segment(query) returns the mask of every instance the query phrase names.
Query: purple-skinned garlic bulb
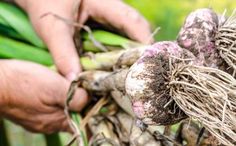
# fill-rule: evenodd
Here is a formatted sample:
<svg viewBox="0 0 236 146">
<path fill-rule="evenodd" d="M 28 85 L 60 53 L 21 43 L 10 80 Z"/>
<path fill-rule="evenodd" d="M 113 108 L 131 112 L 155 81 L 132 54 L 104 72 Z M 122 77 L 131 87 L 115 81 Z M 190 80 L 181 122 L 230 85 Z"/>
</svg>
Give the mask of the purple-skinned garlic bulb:
<svg viewBox="0 0 236 146">
<path fill-rule="evenodd" d="M 222 64 L 222 61 L 220 61 L 218 53 L 215 46 L 215 37 L 217 30 L 219 22 L 218 16 L 212 9 L 206 8 L 201 8 L 203 9 L 198 9 L 192 12 L 187 16 L 183 25 L 178 35 L 177 40 L 178 44 L 182 47 L 190 51 L 196 56 L 198 60 L 198 64 L 210 67 L 217 68 L 218 64 Z"/>
<path fill-rule="evenodd" d="M 171 57 L 181 57 L 183 50 L 178 46 L 176 42 L 164 41 L 166 42 L 160 42 L 153 45 L 146 49 L 146 50 L 140 59 L 137 60 L 131 67 L 126 79 L 125 85 L 127 94 L 130 98 L 132 103 L 132 108 L 137 118 L 143 122 L 148 125 L 167 125 L 176 123 L 183 119 L 187 117 L 184 112 L 180 110 L 173 100 L 169 95 L 168 83 L 169 83 L 168 73 L 170 72 L 170 68 L 169 64 Z"/>
</svg>

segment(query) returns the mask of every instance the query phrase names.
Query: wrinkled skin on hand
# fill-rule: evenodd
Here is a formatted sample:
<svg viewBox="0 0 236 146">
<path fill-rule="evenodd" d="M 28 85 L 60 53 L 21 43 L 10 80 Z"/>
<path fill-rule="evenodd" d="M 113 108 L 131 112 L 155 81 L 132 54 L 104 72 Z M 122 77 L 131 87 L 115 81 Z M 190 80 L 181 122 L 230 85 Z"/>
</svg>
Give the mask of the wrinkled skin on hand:
<svg viewBox="0 0 236 146">
<path fill-rule="evenodd" d="M 44 41 L 47 45 L 54 59 L 54 61 L 60 73 L 64 76 L 71 80 L 75 78 L 77 73 L 79 73 L 81 70 L 79 63 L 79 58 L 76 51 L 75 46 L 73 42 L 72 36 L 74 32 L 73 26 L 71 26 L 60 20 L 51 15 L 42 18 L 40 17 L 49 12 L 60 16 L 68 20 L 75 21 L 81 24 L 85 23 L 88 18 L 91 18 L 105 25 L 113 26 L 115 28 L 127 34 L 131 38 L 135 40 L 139 41 L 143 43 L 150 41 L 150 36 L 151 36 L 149 24 L 136 10 L 125 4 L 120 0 L 69 0 L 65 1 L 61 0 L 42 0 L 38 1 L 34 0 L 15 0 L 22 8 L 26 10 L 29 15 L 32 22 L 36 31 L 39 35 Z"/>
<path fill-rule="evenodd" d="M 66 98 L 66 93 L 69 87 L 70 83 L 81 71 L 79 59 L 73 40 L 74 27 L 71 26 L 51 15 L 41 18 L 45 14 L 49 12 L 60 16 L 70 21 L 77 21 L 81 24 L 85 23 L 88 18 L 91 18 L 105 25 L 112 26 L 120 31 L 126 33 L 130 38 L 144 43 L 149 41 L 151 35 L 148 23 L 137 11 L 118 0 L 82 0 L 79 6 L 79 0 L 15 0 L 16 3 L 26 11 L 38 35 L 43 39 L 53 57 L 55 64 L 59 73 L 56 73 L 40 65 L 23 61 L 11 60 L 0 60 L 0 77 L 1 81 L 0 88 L 0 116 L 11 120 L 21 125 L 27 129 L 34 132 L 51 133 L 59 131 L 70 131 L 65 115 L 63 111 Z M 80 88 L 76 92 L 69 110 L 76 111 L 80 111 L 85 105 L 88 99 L 86 91 Z"/>
<path fill-rule="evenodd" d="M 23 61 L 11 60 L 0 60 L 0 76 L 1 80 L 0 89 L 0 115 L 13 121 L 14 122 L 19 124 L 31 131 L 36 132 L 50 133 L 60 131 L 70 131 L 64 112 L 64 102 L 65 104 L 67 90 L 69 90 L 70 82 L 57 73 L 49 70 L 45 67 L 40 65 L 28 62 Z M 80 111 L 83 107 L 87 101 L 87 95 L 85 91 L 78 88 L 73 99 L 70 106 L 70 110 L 75 111 Z"/>
</svg>

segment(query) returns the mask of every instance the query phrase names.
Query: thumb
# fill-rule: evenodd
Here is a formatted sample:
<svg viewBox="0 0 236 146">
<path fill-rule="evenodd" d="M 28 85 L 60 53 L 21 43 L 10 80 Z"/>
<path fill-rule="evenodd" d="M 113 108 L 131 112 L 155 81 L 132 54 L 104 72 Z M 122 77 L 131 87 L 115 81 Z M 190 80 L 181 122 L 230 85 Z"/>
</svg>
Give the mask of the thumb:
<svg viewBox="0 0 236 146">
<path fill-rule="evenodd" d="M 144 43 L 149 43 L 153 40 L 151 36 L 151 30 L 148 22 L 144 18 L 144 17 L 139 14 L 138 11 L 124 3 L 123 1 L 117 0 L 99 0 L 101 1 L 93 0 L 88 0 L 84 2 L 87 2 L 89 13 L 93 19 L 103 24 L 107 24 L 112 26 L 116 28 L 121 31 L 125 32 L 129 37 L 137 41 Z"/>
<path fill-rule="evenodd" d="M 88 95 L 86 91 L 85 90 L 81 88 L 77 88 L 74 95 L 72 99 L 69 103 L 69 110 L 72 111 L 73 111 L 77 112 L 84 108 L 84 107 L 88 101 Z M 68 90 L 64 90 L 63 93 L 64 95 L 61 96 L 61 98 L 57 98 L 56 104 L 60 106 L 61 108 L 65 108 L 65 105 L 67 101 L 65 100 L 67 100 L 67 96 L 66 94 Z M 69 85 L 68 87 L 67 85 L 68 88 L 63 88 L 65 89 L 69 89 Z"/>
<path fill-rule="evenodd" d="M 79 58 L 72 38 L 73 32 L 71 26 L 69 26 L 64 22 L 60 20 L 55 20 L 58 19 L 51 16 L 46 17 L 48 18 L 45 17 L 39 25 L 40 32 L 41 36 L 44 40 L 48 47 L 52 55 L 57 68 L 59 72 L 69 80 L 73 80 L 80 71 L 81 71 L 79 62 Z"/>
</svg>

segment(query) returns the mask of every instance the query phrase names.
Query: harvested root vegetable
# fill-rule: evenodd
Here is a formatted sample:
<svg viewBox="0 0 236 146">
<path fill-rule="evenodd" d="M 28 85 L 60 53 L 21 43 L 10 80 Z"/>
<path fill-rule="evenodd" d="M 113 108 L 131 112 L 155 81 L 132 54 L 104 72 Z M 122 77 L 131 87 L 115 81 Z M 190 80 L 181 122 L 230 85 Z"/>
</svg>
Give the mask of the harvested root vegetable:
<svg viewBox="0 0 236 146">
<path fill-rule="evenodd" d="M 213 135 L 217 137 L 220 142 L 227 145 L 234 145 L 236 134 L 236 117 L 235 110 L 236 101 L 235 86 L 235 80 L 231 75 L 232 70 L 228 70 L 227 64 L 235 70 L 234 50 L 236 45 L 234 43 L 236 39 L 234 29 L 236 25 L 232 23 L 235 18 L 233 14 L 226 22 L 222 23 L 222 18 L 218 19 L 217 14 L 210 9 L 200 9 L 193 12 L 187 17 L 183 26 L 178 36 L 178 42 L 180 46 L 191 51 L 197 58 L 199 60 L 194 63 L 200 66 L 179 66 L 173 73 L 173 77 L 170 86 L 174 83 L 175 87 L 171 87 L 171 95 L 183 111 L 189 116 L 198 119 Z M 225 73 L 222 70 L 229 72 L 230 74 Z M 202 65 L 212 68 L 201 67 Z M 189 80 L 186 82 L 186 78 Z"/>
<path fill-rule="evenodd" d="M 215 39 L 216 48 L 219 50 L 220 55 L 229 66 L 234 70 L 233 75 L 234 76 L 235 76 L 236 70 L 236 33 L 236 11 L 234 11 L 230 17 L 223 23 L 218 27 L 217 33 Z"/>
<path fill-rule="evenodd" d="M 161 146 L 161 141 L 157 141 L 154 136 L 150 133 L 146 131 L 144 132 L 134 125 L 134 119 L 124 112 L 120 110 L 118 110 L 114 115 L 110 115 L 100 114 L 94 116 L 89 120 L 88 124 L 90 129 L 94 136 L 92 139 L 91 144 L 95 145 L 108 146 L 108 145 L 115 146 L 115 145 L 120 146 L 126 145 L 135 146 Z"/>
<path fill-rule="evenodd" d="M 189 14 L 186 19 L 185 22 L 180 31 L 177 38 L 178 44 L 182 47 L 189 50 L 190 51 L 196 56 L 198 60 L 197 64 L 216 68 L 222 61 L 218 58 L 220 57 L 218 54 L 216 48 L 215 50 L 214 38 L 216 34 L 216 31 L 218 27 L 218 16 L 213 10 L 205 8 L 203 9 L 199 9 Z"/>
<path fill-rule="evenodd" d="M 114 132 L 112 128 L 113 128 L 110 122 L 106 120 L 105 121 L 103 117 L 99 117 L 93 116 L 95 117 L 91 117 L 88 123 L 90 129 L 94 136 L 92 140 L 91 141 L 91 146 L 93 143 L 93 145 L 110 146 L 114 146 L 122 145 L 119 142 L 117 135 Z"/>
<path fill-rule="evenodd" d="M 139 58 L 146 48 L 146 46 L 142 46 L 140 47 L 129 49 L 123 50 L 119 50 L 108 52 L 98 53 L 94 54 L 90 53 L 86 56 L 82 57 L 81 58 L 80 60 L 84 70 L 112 70 L 112 68 L 117 67 L 130 66 Z"/>
<path fill-rule="evenodd" d="M 236 132 L 236 80 L 229 74 L 218 69 L 203 66 L 204 63 L 199 65 L 199 61 L 191 53 L 184 49 L 182 49 L 174 42 L 160 42 L 147 49 L 139 60 L 131 67 L 126 79 L 126 91 L 131 99 L 133 110 L 136 116 L 146 124 L 150 125 L 151 124 L 172 124 L 186 118 L 186 114 L 191 118 L 197 119 L 209 131 L 220 140 L 218 141 L 226 145 L 231 145 L 235 142 Z"/>
<path fill-rule="evenodd" d="M 127 76 L 127 69 L 118 70 L 115 67 L 115 73 L 105 72 L 93 71 L 85 76 L 81 76 L 83 87 L 94 92 L 110 94 L 124 110 L 130 113 L 130 106 L 125 105 L 124 101 L 129 104 L 129 100 L 122 100 L 126 93 L 130 97 L 133 111 L 136 117 L 144 123 L 148 125 L 167 125 L 176 123 L 185 118 L 189 117 L 198 120 L 211 134 L 215 136 L 220 143 L 231 146 L 235 145 L 236 129 L 236 81 L 234 77 L 224 71 L 227 67 L 216 48 L 215 39 L 217 35 L 217 29 L 219 24 L 217 14 L 210 9 L 200 9 L 190 14 L 187 18 L 178 36 L 177 42 L 159 42 L 145 49 L 119 52 L 113 54 L 117 57 L 109 57 L 115 61 L 108 61 L 108 65 L 101 64 L 98 69 L 105 69 L 112 70 L 113 66 L 123 68 L 131 66 Z M 143 55 L 133 64 L 142 52 Z M 96 56 L 94 60 L 100 60 Z"/>
<path fill-rule="evenodd" d="M 233 146 L 235 142 L 236 132 L 236 80 L 229 74 L 217 69 L 200 66 L 184 65 L 179 65 L 172 71 L 172 75 L 171 80 L 169 84 L 170 88 L 170 94 L 174 99 L 178 106 L 191 118 L 197 119 L 203 126 L 223 144 Z"/>
<path fill-rule="evenodd" d="M 190 121 L 183 121 L 181 124 L 180 135 L 181 139 L 186 141 L 187 142 L 186 146 L 196 146 L 197 143 L 197 141 L 199 146 L 216 146 L 218 142 L 216 138 L 213 136 L 207 131 L 203 132 L 201 137 L 198 142 L 199 134 L 201 131 L 201 129 L 198 124 L 193 122 L 194 121 L 188 122 Z"/>
<path fill-rule="evenodd" d="M 122 133 L 124 133 L 125 137 L 129 138 L 130 144 L 132 146 L 160 146 L 161 144 L 161 142 L 156 140 L 154 136 L 155 135 L 152 135 L 146 131 L 144 132 L 139 129 L 141 128 L 136 127 L 134 124 L 134 119 L 130 117 L 130 116 L 123 112 L 118 112 L 117 115 L 117 117 L 121 124 L 122 129 L 123 129 Z M 159 132 L 157 128 L 155 130 Z"/>
<path fill-rule="evenodd" d="M 126 92 L 131 99 L 132 105 L 133 110 L 138 119 L 149 125 L 157 124 L 162 125 L 166 125 L 173 124 L 187 117 L 178 107 L 174 102 L 168 92 L 168 74 L 170 66 L 169 67 L 170 56 L 180 57 L 182 53 L 182 49 L 174 42 L 161 42 L 155 44 L 147 49 L 144 53 L 142 57 L 131 67 L 126 79 Z"/>
<path fill-rule="evenodd" d="M 152 75 L 154 79 L 159 77 L 160 81 L 160 84 L 156 84 L 159 82 L 153 82 L 152 85 L 154 85 L 158 90 L 159 86 L 164 86 L 160 89 L 163 91 L 154 91 L 156 89 L 153 89 L 153 98 L 157 100 L 153 102 L 153 109 L 145 109 L 145 110 L 154 112 L 155 115 L 146 118 L 146 124 L 157 123 L 163 125 L 176 123 L 187 116 L 181 111 L 178 108 L 174 103 L 170 101 L 171 98 L 164 93 L 166 89 L 165 78 L 166 77 L 161 75 L 166 71 L 168 67 L 168 62 L 166 66 L 161 66 L 162 64 L 157 64 L 161 63 L 162 59 L 168 59 L 165 61 L 169 62 L 168 57 L 171 51 L 176 53 L 172 56 L 179 56 L 182 49 L 174 42 L 164 42 L 162 43 L 157 43 L 155 47 L 156 49 L 153 53 L 153 49 L 147 49 L 145 54 L 148 58 L 152 54 L 154 58 L 156 54 L 161 53 L 161 55 L 155 58 L 161 61 L 156 63 L 152 65 L 154 66 L 150 66 L 151 69 L 156 69 L 157 73 Z M 84 88 L 88 90 L 93 92 L 106 93 L 110 92 L 115 101 L 126 111 L 132 115 L 134 114 L 131 110 L 130 104 L 131 105 L 129 100 L 125 100 L 124 97 L 126 97 L 125 92 L 125 82 L 128 70 L 123 68 L 122 70 L 118 70 L 112 73 L 103 71 L 91 71 L 83 72 L 80 76 L 80 80 Z M 121 57 L 122 63 L 127 62 L 125 58 L 131 54 L 125 52 Z M 161 56 L 164 52 L 168 55 L 164 58 Z M 133 87 L 140 86 L 137 84 L 133 84 L 135 85 L 130 85 Z M 145 56 L 143 62 L 147 62 L 150 60 L 145 60 Z M 154 121 L 147 121 L 150 119 L 154 119 Z M 158 50 L 161 46 L 162 51 Z M 167 108 L 161 106 L 165 106 L 166 103 Z M 134 108 L 135 113 L 137 108 Z M 151 80 L 151 73 L 149 77 Z M 155 62 L 151 61 L 150 64 Z M 156 99 L 158 96 L 161 98 Z M 155 75 L 158 75 L 158 77 L 155 77 Z M 147 70 L 152 71 L 148 68 Z M 138 98 L 140 96 L 135 96 Z M 158 68 L 159 65 L 161 68 Z M 145 77 L 143 80 L 145 81 Z M 149 100 L 148 98 L 147 96 L 147 100 Z M 158 103 L 161 102 L 162 104 Z M 157 111 L 152 110 L 154 109 Z M 154 73 L 156 72 L 151 72 Z"/>
<path fill-rule="evenodd" d="M 99 71 L 88 71 L 81 73 L 80 78 L 81 83 L 82 87 L 94 93 L 105 95 L 107 95 L 107 93 L 110 93 L 112 97 L 121 108 L 132 116 L 134 116 L 129 98 L 126 97 L 125 92 L 125 80 L 127 75 L 128 69 L 124 69 L 113 72 Z"/>
</svg>

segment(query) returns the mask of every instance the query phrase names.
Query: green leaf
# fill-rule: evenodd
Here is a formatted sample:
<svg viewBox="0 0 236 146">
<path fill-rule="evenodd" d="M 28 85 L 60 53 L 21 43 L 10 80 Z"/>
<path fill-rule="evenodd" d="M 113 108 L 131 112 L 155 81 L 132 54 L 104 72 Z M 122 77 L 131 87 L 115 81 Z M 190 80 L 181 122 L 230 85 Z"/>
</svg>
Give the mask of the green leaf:
<svg viewBox="0 0 236 146">
<path fill-rule="evenodd" d="M 45 48 L 45 44 L 43 42 L 36 34 L 27 16 L 22 10 L 15 6 L 14 5 L 2 2 L 0 2 L 0 15 L 1 19 L 5 20 L 9 26 L 13 28 L 17 32 L 24 38 L 34 45 L 40 48 Z"/>
<path fill-rule="evenodd" d="M 118 46 L 122 46 L 128 43 L 132 42 L 132 41 L 126 38 L 113 33 L 101 30 L 94 30 L 92 33 L 92 34 L 96 41 L 97 41 L 105 45 Z M 87 40 L 90 40 L 89 35 L 90 34 L 86 33 L 84 35 L 83 33 L 83 38 Z"/>
<path fill-rule="evenodd" d="M 15 30 L 7 26 L 0 24 L 0 34 L 2 34 L 9 37 L 21 40 L 23 40 L 22 36 L 18 34 Z"/>
<path fill-rule="evenodd" d="M 39 49 L 38 48 L 24 43 L 7 38 L 0 35 L 0 58 L 12 58 L 17 59 L 26 60 L 38 63 L 45 65 L 52 65 L 53 63 L 52 57 L 50 55 L 47 51 Z"/>
<path fill-rule="evenodd" d="M 3 17 L 0 16 L 0 24 L 5 26 L 9 26 L 9 24 L 5 21 Z"/>
</svg>

